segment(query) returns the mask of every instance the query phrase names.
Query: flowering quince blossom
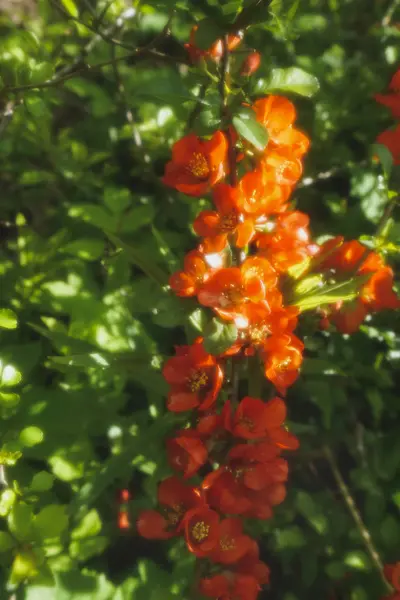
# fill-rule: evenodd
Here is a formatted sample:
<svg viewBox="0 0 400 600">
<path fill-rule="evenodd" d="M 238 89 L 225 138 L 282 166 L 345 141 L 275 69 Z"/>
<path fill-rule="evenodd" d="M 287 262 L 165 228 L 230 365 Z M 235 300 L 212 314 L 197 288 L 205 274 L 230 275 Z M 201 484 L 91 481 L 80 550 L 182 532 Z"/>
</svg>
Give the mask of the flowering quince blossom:
<svg viewBox="0 0 400 600">
<path fill-rule="evenodd" d="M 210 187 L 223 178 L 226 171 L 227 149 L 227 140 L 223 132 L 218 131 L 208 140 L 201 140 L 195 134 L 190 134 L 175 143 L 172 149 L 172 160 L 167 164 L 163 180 L 164 184 L 175 188 L 179 191 L 192 196 L 199 196 L 208 191 Z"/>
<path fill-rule="evenodd" d="M 341 235 L 318 245 L 312 240 L 309 217 L 289 204 L 291 194 L 303 171 L 302 160 L 309 147 L 309 138 L 295 127 L 296 111 L 292 102 L 282 96 L 270 95 L 244 107 L 256 128 L 265 128 L 266 147 L 256 147 L 223 116 L 221 128 L 205 139 L 190 133 L 173 144 L 171 161 L 167 163 L 163 183 L 196 198 L 210 193 L 211 207 L 199 211 L 192 226 L 199 239 L 195 249 L 186 254 L 182 269 L 171 275 L 169 282 L 172 293 L 201 305 L 197 308 L 207 323 L 192 344 L 175 346 L 175 355 L 165 361 L 162 373 L 169 387 L 166 405 L 170 413 L 179 413 L 179 427 L 165 439 L 168 464 L 176 474 L 159 483 L 157 509 L 142 511 L 137 520 L 138 533 L 151 540 L 182 536 L 189 551 L 203 561 L 196 586 L 204 597 L 219 600 L 255 600 L 270 576 L 269 567 L 259 559 L 259 544 L 246 533 L 246 519 L 272 519 L 274 508 L 285 500 L 289 468 L 283 452 L 297 450 L 300 442 L 286 427 L 287 407 L 283 398 L 299 376 L 305 347 L 296 333 L 304 297 L 322 317 L 321 329 L 333 324 L 343 333 L 355 332 L 368 313 L 400 307 L 400 302 L 393 290 L 393 272 L 377 252 L 371 252 L 358 241 L 345 241 Z M 203 51 L 196 46 L 196 25 L 186 46 L 192 64 L 207 61 L 215 70 L 222 59 L 229 62 L 231 52 L 241 40 L 241 35 L 230 35 Z M 339 298 L 322 310 L 314 296 L 308 295 L 307 280 L 310 274 L 317 290 L 332 282 L 358 283 L 353 301 L 345 303 Z M 243 377 L 238 365 L 241 359 L 254 361 L 261 377 L 258 396 L 241 395 Z M 392 79 L 389 96 L 377 95 L 377 100 L 391 109 L 396 117 L 400 115 L 400 71 Z M 400 163 L 400 126 L 382 133 L 378 141 L 387 145 L 395 161 Z M 259 54 L 251 52 L 235 71 L 242 77 L 248 77 L 259 67 Z M 400 563 L 386 567 L 386 576 L 396 591 L 389 600 L 400 600 Z M 222 346 L 213 338 L 222 332 Z M 222 114 L 229 113 L 224 103 Z"/>
</svg>

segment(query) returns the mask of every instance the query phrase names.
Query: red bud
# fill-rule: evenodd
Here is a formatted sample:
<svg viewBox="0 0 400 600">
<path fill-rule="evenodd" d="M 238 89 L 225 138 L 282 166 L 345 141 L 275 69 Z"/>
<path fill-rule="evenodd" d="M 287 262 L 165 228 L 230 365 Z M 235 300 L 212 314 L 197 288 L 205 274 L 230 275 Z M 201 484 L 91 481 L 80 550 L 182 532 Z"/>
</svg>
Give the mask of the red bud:
<svg viewBox="0 0 400 600">
<path fill-rule="evenodd" d="M 243 76 L 249 76 L 253 74 L 259 67 L 261 63 L 261 55 L 257 52 L 251 52 L 246 58 L 243 63 L 240 74 Z"/>
</svg>

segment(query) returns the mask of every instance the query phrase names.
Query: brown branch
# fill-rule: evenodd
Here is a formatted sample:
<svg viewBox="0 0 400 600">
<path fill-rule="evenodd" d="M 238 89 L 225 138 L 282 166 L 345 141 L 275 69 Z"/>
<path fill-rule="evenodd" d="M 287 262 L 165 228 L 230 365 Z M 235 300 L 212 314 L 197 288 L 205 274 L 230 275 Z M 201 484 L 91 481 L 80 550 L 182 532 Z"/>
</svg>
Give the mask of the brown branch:
<svg viewBox="0 0 400 600">
<path fill-rule="evenodd" d="M 393 591 L 389 583 L 385 578 L 383 570 L 384 566 L 378 552 L 375 547 L 370 533 L 364 523 L 349 489 L 342 476 L 333 453 L 329 447 L 325 446 L 323 450 L 324 455 L 330 466 L 334 478 L 340 491 L 346 505 L 355 523 L 361 537 L 374 565 L 379 573 L 388 590 Z"/>
</svg>

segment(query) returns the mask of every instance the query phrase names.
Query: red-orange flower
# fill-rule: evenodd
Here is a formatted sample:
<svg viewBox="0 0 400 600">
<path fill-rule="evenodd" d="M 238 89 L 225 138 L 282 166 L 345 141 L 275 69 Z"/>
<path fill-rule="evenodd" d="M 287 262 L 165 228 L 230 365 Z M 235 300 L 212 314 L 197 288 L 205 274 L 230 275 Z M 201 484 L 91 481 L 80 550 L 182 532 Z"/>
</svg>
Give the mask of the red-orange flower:
<svg viewBox="0 0 400 600">
<path fill-rule="evenodd" d="M 150 539 L 168 539 L 178 534 L 181 522 L 187 511 L 204 504 L 201 491 L 197 488 L 183 483 L 179 478 L 173 476 L 167 478 L 159 484 L 158 491 L 158 502 L 160 506 L 159 511 L 151 510 L 142 511 L 139 516 L 137 523 L 138 532 L 143 537 Z"/>
<path fill-rule="evenodd" d="M 275 386 L 278 391 L 282 394 L 286 393 L 286 389 L 294 383 L 298 377 L 299 373 L 299 368 L 302 362 L 304 345 L 297 337 L 292 334 L 288 335 L 283 335 L 271 336 L 266 342 L 262 353 L 265 363 L 265 375 Z"/>
<path fill-rule="evenodd" d="M 259 547 L 256 541 L 252 539 L 252 543 L 247 553 L 235 566 L 235 572 L 245 575 L 249 575 L 255 578 L 260 585 L 268 584 L 270 579 L 270 569 L 264 562 L 259 560 Z"/>
<path fill-rule="evenodd" d="M 381 133 L 377 138 L 377 142 L 386 146 L 392 155 L 394 165 L 400 165 L 400 123 L 393 129 L 389 129 Z"/>
<path fill-rule="evenodd" d="M 208 456 L 207 448 L 196 431 L 189 429 L 183 429 L 174 438 L 167 440 L 166 445 L 168 459 L 171 467 L 177 471 L 182 472 L 185 479 L 193 476 L 198 470 L 202 466 L 206 463 Z"/>
<path fill-rule="evenodd" d="M 299 445 L 296 437 L 283 428 L 283 424 L 286 418 L 286 406 L 283 400 L 277 397 L 265 403 L 260 399 L 247 396 L 241 400 L 233 415 L 227 412 L 228 418 L 226 424 L 227 428 L 231 431 L 234 436 L 249 440 L 267 438 L 273 443 L 282 448 L 297 449 Z"/>
<path fill-rule="evenodd" d="M 240 193 L 239 200 L 240 209 L 245 213 L 263 221 L 270 215 L 280 211 L 283 207 L 288 198 L 290 191 L 289 189 L 277 183 L 274 169 L 261 164 L 258 168 L 245 174 L 240 180 L 238 188 Z"/>
<path fill-rule="evenodd" d="M 239 207 L 239 190 L 226 184 L 218 184 L 214 189 L 213 198 L 217 211 L 202 211 L 195 220 L 193 226 L 195 232 L 200 236 L 204 237 L 203 244 L 205 252 L 220 252 L 225 248 L 229 237 L 236 246 L 240 248 L 246 246 L 250 241 L 254 234 L 254 220 L 244 216 Z"/>
<path fill-rule="evenodd" d="M 270 233 L 260 233 L 257 237 L 257 245 L 259 249 L 259 254 L 267 258 L 278 272 L 285 273 L 292 267 L 302 262 L 313 254 L 314 250 L 311 244 L 310 233 L 308 228 L 309 222 L 309 217 L 305 214 L 299 211 L 287 211 L 278 215 L 275 222 L 274 227 Z"/>
<path fill-rule="evenodd" d="M 216 575 L 210 578 L 201 579 L 199 587 L 199 591 L 208 598 L 213 598 L 217 600 L 256 600 L 260 588 L 258 584 L 257 579 L 250 575 L 238 573 L 231 573 L 226 571 L 222 574 Z"/>
<path fill-rule="evenodd" d="M 189 550 L 198 557 L 204 557 L 210 554 L 217 545 L 220 538 L 220 519 L 218 514 L 207 507 L 202 508 L 196 508 L 187 512 L 184 518 L 183 523 L 186 542 Z"/>
<path fill-rule="evenodd" d="M 176 272 L 172 274 L 169 280 L 169 285 L 176 295 L 183 297 L 188 297 L 196 295 L 202 284 L 206 279 L 209 272 L 209 268 L 202 253 L 197 250 L 193 250 L 186 254 L 184 261 L 184 269 Z"/>
<path fill-rule="evenodd" d="M 361 299 L 368 307 L 371 310 L 377 311 L 385 309 L 396 309 L 400 308 L 400 300 L 393 290 L 393 270 L 389 267 L 382 267 L 376 271 L 368 281 L 362 288 Z"/>
<path fill-rule="evenodd" d="M 400 70 L 399 68 L 393 76 L 391 81 L 389 85 L 389 89 L 393 93 L 385 94 L 377 94 L 374 96 L 376 101 L 381 104 L 388 107 L 391 110 L 393 118 L 398 119 L 400 118 Z"/>
<path fill-rule="evenodd" d="M 192 134 L 187 135 L 176 142 L 172 149 L 172 160 L 167 163 L 163 181 L 165 185 L 173 187 L 179 191 L 192 196 L 200 196 L 219 181 L 225 174 L 227 154 L 227 141 L 225 135 L 220 131 L 216 131 L 210 140 L 203 140 Z"/>
<path fill-rule="evenodd" d="M 227 518 L 220 523 L 219 532 L 219 539 L 218 543 L 209 556 L 212 561 L 224 564 L 233 564 L 239 560 L 250 550 L 252 543 L 252 539 L 243 533 L 243 526 L 241 521 L 236 518 Z"/>
<path fill-rule="evenodd" d="M 197 407 L 201 410 L 208 410 L 215 402 L 223 381 L 223 371 L 215 356 L 207 353 L 204 349 L 202 342 L 202 338 L 198 338 L 191 346 L 176 347 L 177 355 L 168 359 L 163 368 L 163 375 L 171 387 L 168 397 L 167 404 L 168 409 L 173 412 L 179 412 L 189 410 Z"/>
<path fill-rule="evenodd" d="M 294 105 L 285 97 L 271 95 L 256 101 L 253 106 L 257 120 L 267 128 L 270 139 L 276 146 L 286 146 L 290 147 L 292 155 L 296 158 L 302 156 L 308 149 L 310 142 L 306 135 L 292 127 L 296 117 Z"/>
<path fill-rule="evenodd" d="M 211 307 L 224 319 L 233 320 L 240 315 L 241 310 L 246 302 L 260 302 L 265 300 L 268 288 L 277 285 L 277 276 L 275 271 L 267 260 L 259 257 L 250 257 L 239 267 L 233 267 L 222 269 L 212 274 L 200 289 L 198 296 L 199 302 L 205 306 Z"/>
</svg>

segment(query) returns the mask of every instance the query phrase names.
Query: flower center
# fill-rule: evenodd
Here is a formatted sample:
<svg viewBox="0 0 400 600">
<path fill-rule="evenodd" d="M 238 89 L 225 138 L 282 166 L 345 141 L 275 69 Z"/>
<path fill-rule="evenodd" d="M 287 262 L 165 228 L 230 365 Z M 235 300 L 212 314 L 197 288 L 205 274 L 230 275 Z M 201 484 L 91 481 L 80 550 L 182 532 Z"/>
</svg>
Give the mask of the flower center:
<svg viewBox="0 0 400 600">
<path fill-rule="evenodd" d="M 220 298 L 220 304 L 222 308 L 234 305 L 240 304 L 243 300 L 243 290 L 242 286 L 238 285 L 230 285 L 225 289 Z"/>
<path fill-rule="evenodd" d="M 238 218 L 236 213 L 232 211 L 231 213 L 221 216 L 220 223 L 220 230 L 224 232 L 229 232 L 234 230 L 237 226 L 238 222 Z"/>
<path fill-rule="evenodd" d="M 166 519 L 168 520 L 169 525 L 174 526 L 176 526 L 180 521 L 185 512 L 185 507 L 181 504 L 176 504 L 168 508 L 167 507 L 165 511 L 166 515 Z"/>
<path fill-rule="evenodd" d="M 249 330 L 249 335 L 251 342 L 255 345 L 259 345 L 263 343 L 270 333 L 269 327 L 265 323 L 260 325 L 251 327 Z"/>
<path fill-rule="evenodd" d="M 225 551 L 234 550 L 236 546 L 235 541 L 234 539 L 229 537 L 230 536 L 225 536 L 220 539 L 220 544 L 221 550 Z"/>
<path fill-rule="evenodd" d="M 244 426 L 250 431 L 254 431 L 255 425 L 254 421 L 248 417 L 244 417 L 240 419 L 240 423 Z"/>
<path fill-rule="evenodd" d="M 200 542 L 204 541 L 208 537 L 210 529 L 210 526 L 208 525 L 203 521 L 198 521 L 192 528 L 191 533 L 192 537 L 195 541 L 200 543 Z"/>
<path fill-rule="evenodd" d="M 210 170 L 207 161 L 205 157 L 202 153 L 193 153 L 192 157 L 188 164 L 188 170 L 196 177 L 200 179 L 205 179 L 209 176 Z"/>
<path fill-rule="evenodd" d="M 208 378 L 207 373 L 203 370 L 198 369 L 196 370 L 192 370 L 189 377 L 187 379 L 188 384 L 189 388 L 192 392 L 198 392 L 202 387 L 206 386 L 208 382 Z"/>
</svg>

